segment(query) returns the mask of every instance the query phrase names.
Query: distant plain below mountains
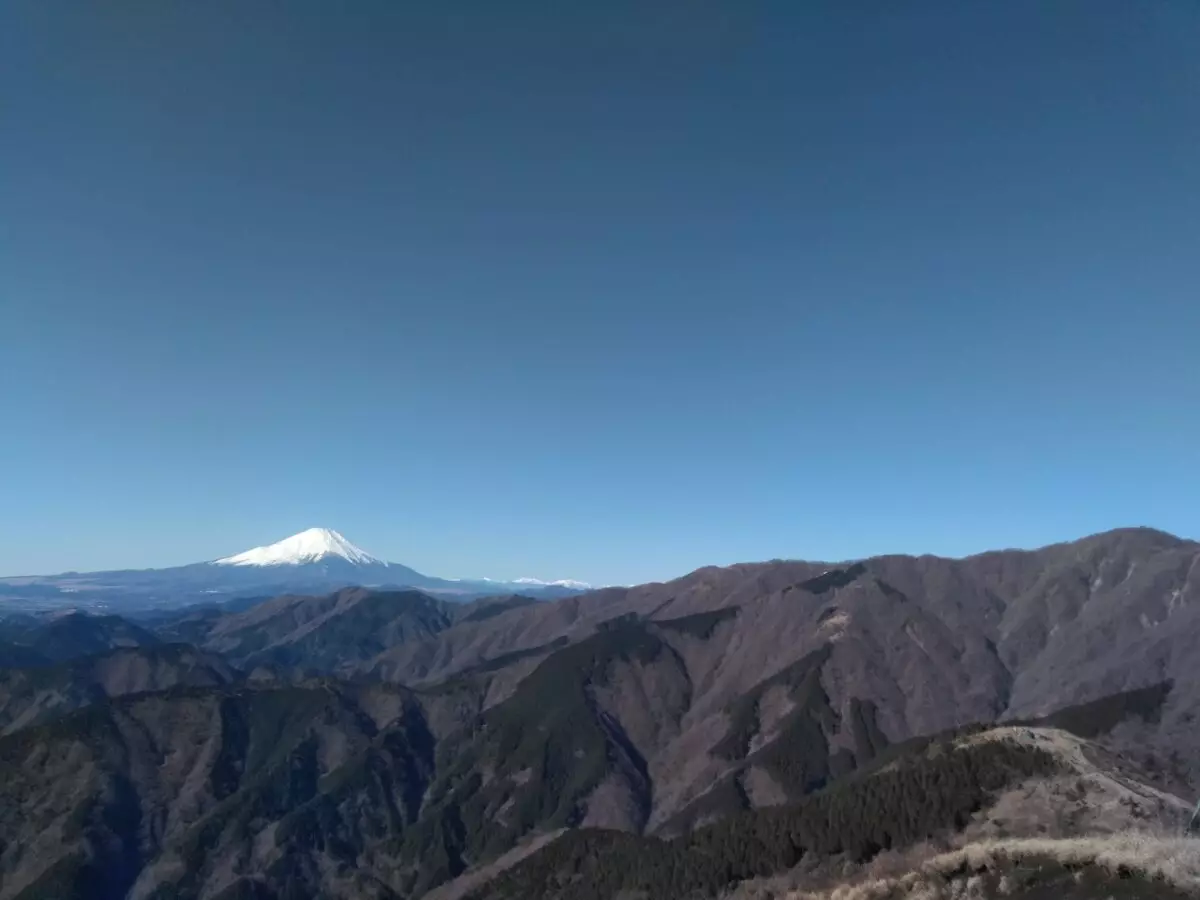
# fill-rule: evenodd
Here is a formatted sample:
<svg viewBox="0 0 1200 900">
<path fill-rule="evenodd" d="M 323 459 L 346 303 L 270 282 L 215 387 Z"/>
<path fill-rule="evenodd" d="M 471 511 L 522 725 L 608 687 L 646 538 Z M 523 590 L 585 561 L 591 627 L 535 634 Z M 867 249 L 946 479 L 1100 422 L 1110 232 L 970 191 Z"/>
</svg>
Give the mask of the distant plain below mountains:
<svg viewBox="0 0 1200 900">
<path fill-rule="evenodd" d="M 433 898 L 777 896 L 767 878 L 822 878 L 825 888 L 890 854 L 937 850 L 948 891 L 960 875 L 1019 885 L 1003 867 L 966 871 L 946 854 L 968 841 L 1033 836 L 1064 839 L 1141 827 L 1183 827 L 1200 774 L 1200 544 L 1150 529 L 1123 529 L 1030 551 L 996 551 L 963 559 L 887 556 L 840 564 L 783 561 L 705 568 L 670 582 L 586 591 L 548 602 L 516 592 L 450 600 L 426 590 L 357 587 L 143 612 L 137 616 L 26 612 L 0 619 L 0 899 L 69 898 Z M 1090 897 L 1079 884 L 1117 896 L 1186 897 L 1186 873 L 1161 876 L 1130 862 L 1122 875 L 1048 867 L 1045 883 L 1006 896 Z"/>
<path fill-rule="evenodd" d="M 450 579 L 428 576 L 399 563 L 384 562 L 355 546 L 333 529 L 311 528 L 275 543 L 217 560 L 161 569 L 123 570 L 0 578 L 0 610 L 51 610 L 71 607 L 128 612 L 157 608 L 172 608 L 199 603 L 220 603 L 292 593 L 317 593 L 349 586 L 410 587 L 450 599 L 462 600 L 517 591 L 544 600 L 576 594 L 592 586 L 573 580 L 544 581 L 533 577 L 504 582 L 485 579 Z"/>
</svg>

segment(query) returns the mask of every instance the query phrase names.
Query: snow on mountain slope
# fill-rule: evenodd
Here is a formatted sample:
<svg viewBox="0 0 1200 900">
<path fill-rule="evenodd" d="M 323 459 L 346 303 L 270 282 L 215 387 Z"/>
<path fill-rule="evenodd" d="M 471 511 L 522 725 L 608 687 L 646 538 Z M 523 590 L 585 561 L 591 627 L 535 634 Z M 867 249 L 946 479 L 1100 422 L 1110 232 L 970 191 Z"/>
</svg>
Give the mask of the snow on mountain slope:
<svg viewBox="0 0 1200 900">
<path fill-rule="evenodd" d="M 332 557 L 338 557 L 356 565 L 388 565 L 354 545 L 337 532 L 323 528 L 311 528 L 270 545 L 254 548 L 232 556 L 216 560 L 214 564 L 233 566 L 266 566 L 301 565 L 320 561 Z"/>
</svg>

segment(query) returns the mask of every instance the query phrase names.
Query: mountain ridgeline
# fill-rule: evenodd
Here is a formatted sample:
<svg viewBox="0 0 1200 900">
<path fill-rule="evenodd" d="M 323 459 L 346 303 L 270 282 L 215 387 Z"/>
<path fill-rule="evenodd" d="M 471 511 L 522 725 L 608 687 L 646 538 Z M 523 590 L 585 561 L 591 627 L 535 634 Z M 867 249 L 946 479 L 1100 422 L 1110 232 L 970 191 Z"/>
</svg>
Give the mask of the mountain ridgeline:
<svg viewBox="0 0 1200 900">
<path fill-rule="evenodd" d="M 455 603 L 420 590 L 350 587 L 320 595 L 286 594 L 240 606 L 202 605 L 129 619 L 83 615 L 14 617 L 0 628 L 0 898 L 362 898 L 716 896 L 743 881 L 866 865 L 882 852 L 1013 832 L 1042 803 L 1051 826 L 1065 835 L 1150 821 L 1174 823 L 1200 770 L 1200 689 L 1191 674 L 1200 660 L 1200 545 L 1146 529 L 1130 529 L 1032 551 L 1002 551 L 960 560 L 892 556 L 843 565 L 779 562 L 701 569 L 673 582 L 593 591 L 548 602 L 515 594 Z"/>
<path fill-rule="evenodd" d="M 169 610 L 196 604 L 240 606 L 250 597 L 323 593 L 354 585 L 394 589 L 413 588 L 451 600 L 463 601 L 515 590 L 544 600 L 573 595 L 591 586 L 574 580 L 545 581 L 531 577 L 505 581 L 436 578 L 396 562 L 387 562 L 363 551 L 337 532 L 324 528 L 311 528 L 280 541 L 214 560 L 160 569 L 125 570 L 0 578 L 0 609 L 19 611 L 59 611 L 76 608 L 135 613 L 151 610 Z"/>
</svg>

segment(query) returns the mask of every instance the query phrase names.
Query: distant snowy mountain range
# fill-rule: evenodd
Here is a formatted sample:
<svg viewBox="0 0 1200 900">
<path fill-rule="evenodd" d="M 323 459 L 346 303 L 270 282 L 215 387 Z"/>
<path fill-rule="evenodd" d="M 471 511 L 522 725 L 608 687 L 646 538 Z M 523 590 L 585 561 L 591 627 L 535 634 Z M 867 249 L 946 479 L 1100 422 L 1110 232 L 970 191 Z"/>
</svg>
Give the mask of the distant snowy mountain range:
<svg viewBox="0 0 1200 900">
<path fill-rule="evenodd" d="M 319 593 L 350 585 L 411 587 L 452 599 L 469 599 L 490 594 L 518 593 L 546 599 L 571 595 L 592 589 L 589 584 L 572 580 L 543 581 L 532 577 L 507 581 L 487 579 L 446 579 L 425 575 L 399 563 L 386 562 L 363 551 L 337 532 L 326 528 L 311 528 L 280 541 L 212 561 L 170 568 L 0 578 L 0 605 L 12 608 L 50 608 L 72 606 L 120 609 L 168 607 L 200 602 L 289 593 Z"/>
</svg>

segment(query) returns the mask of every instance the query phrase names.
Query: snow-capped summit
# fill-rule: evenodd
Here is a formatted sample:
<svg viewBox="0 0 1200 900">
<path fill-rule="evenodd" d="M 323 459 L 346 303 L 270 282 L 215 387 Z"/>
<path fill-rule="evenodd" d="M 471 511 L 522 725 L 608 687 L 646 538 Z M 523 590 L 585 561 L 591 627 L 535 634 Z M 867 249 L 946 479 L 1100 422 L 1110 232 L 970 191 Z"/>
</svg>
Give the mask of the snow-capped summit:
<svg viewBox="0 0 1200 900">
<path fill-rule="evenodd" d="M 323 561 L 335 556 L 355 565 L 388 565 L 354 545 L 336 531 L 323 528 L 311 528 L 270 545 L 254 548 L 232 556 L 216 560 L 215 564 L 233 566 L 268 566 L 301 565 Z"/>
<path fill-rule="evenodd" d="M 453 601 L 516 594 L 546 601 L 587 591 L 588 586 L 576 581 L 544 581 L 529 577 L 516 582 L 481 579 L 449 579 L 429 576 L 400 563 L 384 561 L 365 552 L 333 529 L 311 528 L 277 542 L 218 559 L 166 568 L 85 573 L 70 572 L 59 575 L 15 578 L 16 590 L 9 587 L 9 579 L 0 578 L 0 607 L 8 597 L 37 603 L 38 608 L 79 608 L 99 604 L 106 610 L 116 604 L 129 609 L 170 608 L 195 603 L 219 603 L 236 599 L 325 594 L 351 587 L 392 591 L 415 590 Z"/>
</svg>

